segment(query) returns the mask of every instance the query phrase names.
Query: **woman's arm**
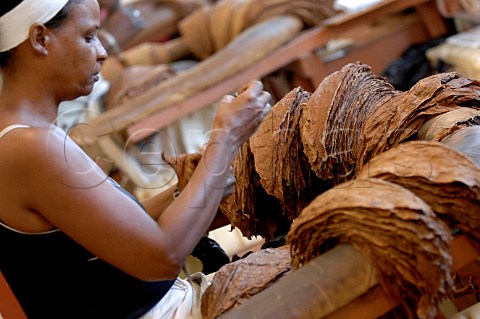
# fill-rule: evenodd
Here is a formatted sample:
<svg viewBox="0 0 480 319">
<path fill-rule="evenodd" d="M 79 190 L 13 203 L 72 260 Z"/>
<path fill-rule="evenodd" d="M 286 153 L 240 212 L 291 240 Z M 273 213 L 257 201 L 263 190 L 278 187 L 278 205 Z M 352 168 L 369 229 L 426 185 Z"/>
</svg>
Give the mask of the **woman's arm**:
<svg viewBox="0 0 480 319">
<path fill-rule="evenodd" d="M 227 95 L 219 105 L 214 122 L 214 130 L 204 156 L 186 187 L 175 202 L 166 196 L 171 203 L 155 221 L 141 207 L 108 181 L 103 173 L 77 145 L 57 131 L 48 131 L 40 129 L 29 129 L 21 133 L 23 153 L 10 172 L 12 181 L 10 187 L 17 189 L 23 199 L 22 205 L 32 212 L 37 213 L 101 259 L 142 280 L 158 280 L 175 278 L 187 257 L 213 220 L 228 183 L 229 167 L 240 145 L 251 135 L 270 109 L 268 102 L 271 96 L 263 90 L 261 83 L 253 82 L 236 98 Z M 155 201 L 146 203 L 148 208 Z M 158 212 L 164 208 L 159 205 Z M 154 201 L 163 199 L 159 197 Z"/>
<path fill-rule="evenodd" d="M 147 212 L 153 219 L 157 220 L 160 216 L 165 210 L 174 200 L 174 194 L 176 190 L 176 186 L 173 186 L 162 192 L 150 197 L 143 200 L 141 202 Z"/>
</svg>

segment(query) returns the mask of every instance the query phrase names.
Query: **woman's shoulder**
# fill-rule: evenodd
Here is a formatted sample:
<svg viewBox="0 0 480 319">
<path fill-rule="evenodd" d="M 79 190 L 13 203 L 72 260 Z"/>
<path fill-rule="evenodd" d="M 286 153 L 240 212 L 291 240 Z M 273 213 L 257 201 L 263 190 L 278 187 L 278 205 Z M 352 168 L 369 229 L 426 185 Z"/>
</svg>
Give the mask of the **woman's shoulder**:
<svg viewBox="0 0 480 319">
<path fill-rule="evenodd" d="M 11 124 L 0 128 L 0 153 L 4 153 L 11 149 L 13 150 L 18 149 L 22 149 L 27 151 L 31 149 L 32 143 L 35 144 L 45 139 L 47 129 L 43 128 L 33 127 L 28 125 L 20 124 Z M 26 152 L 20 152 L 18 155 L 19 157 Z"/>
<path fill-rule="evenodd" d="M 15 164 L 20 169 L 27 169 L 34 166 L 38 168 L 42 168 L 51 173 L 54 172 L 67 176 L 78 169 L 83 172 L 90 171 L 97 171 L 93 162 L 90 158 L 67 134 L 67 133 L 57 126 L 43 127 L 34 127 L 32 126 L 13 130 L 4 135 L 0 140 L 0 164 Z"/>
<path fill-rule="evenodd" d="M 0 130 L 0 153 L 8 153 L 9 157 L 14 157 L 19 159 L 33 154 L 37 156 L 41 153 L 45 152 L 49 149 L 54 149 L 56 145 L 64 143 L 66 134 L 60 132 L 59 129 L 52 127 L 37 127 L 20 124 L 11 124 Z M 15 153 L 9 153 L 9 152 L 15 151 Z"/>
<path fill-rule="evenodd" d="M 11 124 L 7 126 L 0 130 L 0 139 L 5 135 L 12 131 L 16 129 L 27 128 L 31 127 L 29 125 L 17 124 Z"/>
<path fill-rule="evenodd" d="M 60 139 L 51 135 L 49 128 L 33 127 L 16 127 L 9 125 L 2 130 L 3 135 L 0 139 L 0 167 L 1 165 L 0 173 L 2 176 L 7 173 L 7 176 L 24 176 L 30 169 L 37 168 L 42 168 L 48 165 L 49 154 L 55 149 L 61 149 L 61 146 L 51 148 L 55 144 L 59 143 Z"/>
</svg>

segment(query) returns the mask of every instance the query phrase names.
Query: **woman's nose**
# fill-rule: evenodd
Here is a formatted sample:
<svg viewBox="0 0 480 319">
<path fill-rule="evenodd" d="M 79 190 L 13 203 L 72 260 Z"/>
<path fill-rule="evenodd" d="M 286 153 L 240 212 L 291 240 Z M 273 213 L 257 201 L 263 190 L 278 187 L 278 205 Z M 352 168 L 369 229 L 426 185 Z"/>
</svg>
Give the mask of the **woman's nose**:
<svg viewBox="0 0 480 319">
<path fill-rule="evenodd" d="M 98 38 L 96 40 L 96 44 L 97 58 L 99 61 L 103 61 L 107 59 L 108 55 L 107 51 L 106 50 L 103 46 Z"/>
</svg>

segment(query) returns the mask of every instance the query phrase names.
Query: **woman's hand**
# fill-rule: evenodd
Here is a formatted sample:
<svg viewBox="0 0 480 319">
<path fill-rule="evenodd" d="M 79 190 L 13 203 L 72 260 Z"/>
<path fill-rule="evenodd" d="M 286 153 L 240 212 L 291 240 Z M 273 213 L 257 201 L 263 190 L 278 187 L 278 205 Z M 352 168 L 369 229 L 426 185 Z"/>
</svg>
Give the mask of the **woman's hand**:
<svg viewBox="0 0 480 319">
<path fill-rule="evenodd" d="M 219 104 L 214 121 L 214 133 L 218 136 L 226 137 L 228 141 L 233 143 L 233 147 L 237 148 L 251 136 L 265 117 L 271 111 L 271 106 L 269 103 L 271 96 L 268 92 L 264 91 L 262 83 L 258 81 L 252 81 L 240 89 L 236 97 L 229 95 L 224 96 Z"/>
<path fill-rule="evenodd" d="M 231 165 L 229 167 L 229 171 L 226 185 L 223 196 L 222 201 L 225 201 L 230 195 L 234 193 L 235 189 L 236 178 L 235 177 L 233 173 L 233 169 Z"/>
</svg>

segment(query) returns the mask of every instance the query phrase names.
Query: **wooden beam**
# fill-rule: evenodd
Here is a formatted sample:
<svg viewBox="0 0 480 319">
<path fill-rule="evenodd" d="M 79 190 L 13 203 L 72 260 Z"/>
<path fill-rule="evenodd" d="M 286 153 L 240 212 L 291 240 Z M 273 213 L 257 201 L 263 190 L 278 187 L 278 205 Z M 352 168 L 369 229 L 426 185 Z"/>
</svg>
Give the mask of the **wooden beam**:
<svg viewBox="0 0 480 319">
<path fill-rule="evenodd" d="M 324 317 L 323 319 L 349 319 L 353 318 L 358 319 L 370 319 L 379 317 L 398 306 L 399 302 L 398 300 L 386 294 L 381 286 L 377 285 L 369 290 L 368 292 L 362 295 L 347 305 Z M 355 317 L 351 317 L 353 313 Z"/>
<path fill-rule="evenodd" d="M 350 245 L 339 245 L 300 268 L 281 279 L 268 288 L 255 295 L 245 303 L 221 316 L 222 319 L 241 319 L 245 318 L 266 319 L 274 318 L 279 319 L 303 319 L 320 318 L 351 302 L 377 284 L 374 269 L 365 257 Z"/>
<path fill-rule="evenodd" d="M 385 293 L 377 283 L 376 279 L 371 277 L 374 273 L 373 268 L 365 258 L 350 245 L 340 245 L 325 254 L 318 257 L 299 269 L 284 277 L 243 304 L 221 316 L 221 319 L 241 319 L 245 318 L 266 319 L 288 319 L 292 318 L 301 319 L 319 318 L 328 319 L 374 319 L 386 313 L 399 305 L 399 301 Z M 451 253 L 453 261 L 453 270 L 456 271 L 476 261 L 480 254 L 480 250 L 474 242 L 465 235 L 454 236 L 451 246 Z"/>
<path fill-rule="evenodd" d="M 447 34 L 448 30 L 443 18 L 440 14 L 437 7 L 435 2 L 428 2 L 419 5 L 415 7 L 416 10 L 419 15 L 424 23 L 426 28 L 430 34 L 431 38 L 437 38 L 446 34 Z"/>
</svg>

